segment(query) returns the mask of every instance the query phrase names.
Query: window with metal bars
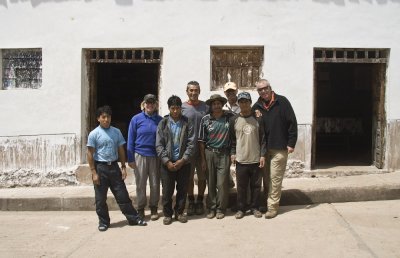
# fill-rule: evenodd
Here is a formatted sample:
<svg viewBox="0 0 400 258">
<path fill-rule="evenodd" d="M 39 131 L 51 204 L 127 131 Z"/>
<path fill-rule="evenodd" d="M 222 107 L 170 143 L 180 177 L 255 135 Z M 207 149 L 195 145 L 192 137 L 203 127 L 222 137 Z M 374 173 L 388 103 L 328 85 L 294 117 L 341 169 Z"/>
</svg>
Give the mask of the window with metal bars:
<svg viewBox="0 0 400 258">
<path fill-rule="evenodd" d="M 42 85 L 42 49 L 2 49 L 1 52 L 2 85 L 2 89 L 6 90 L 11 89 L 39 89 Z"/>
</svg>

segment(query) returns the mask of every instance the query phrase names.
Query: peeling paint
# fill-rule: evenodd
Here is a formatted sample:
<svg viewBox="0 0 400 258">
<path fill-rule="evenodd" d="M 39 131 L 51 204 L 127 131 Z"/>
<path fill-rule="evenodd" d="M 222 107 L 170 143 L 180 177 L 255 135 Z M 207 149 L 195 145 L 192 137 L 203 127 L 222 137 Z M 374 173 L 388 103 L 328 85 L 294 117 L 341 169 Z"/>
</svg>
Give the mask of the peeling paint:
<svg viewBox="0 0 400 258">
<path fill-rule="evenodd" d="M 80 141 L 75 134 L 60 134 L 58 135 L 13 136 L 9 137 L 0 137 L 0 187 L 31 186 L 68 185 L 77 183 L 75 175 L 75 171 L 80 160 Z"/>
</svg>

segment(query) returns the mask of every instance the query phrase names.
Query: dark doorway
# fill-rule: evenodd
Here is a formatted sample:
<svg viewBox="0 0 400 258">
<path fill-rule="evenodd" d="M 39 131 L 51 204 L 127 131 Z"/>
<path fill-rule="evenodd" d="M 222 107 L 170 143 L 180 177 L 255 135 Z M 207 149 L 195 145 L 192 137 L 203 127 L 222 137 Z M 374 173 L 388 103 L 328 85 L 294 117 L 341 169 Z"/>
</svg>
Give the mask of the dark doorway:
<svg viewBox="0 0 400 258">
<path fill-rule="evenodd" d="M 315 165 L 320 167 L 327 166 L 336 166 L 340 165 L 351 166 L 369 166 L 373 164 L 373 144 L 374 134 L 373 130 L 374 104 L 374 79 L 379 74 L 382 64 L 344 63 L 316 63 L 316 70 L 316 139 Z"/>
<path fill-rule="evenodd" d="M 97 76 L 96 80 L 97 84 L 97 106 L 110 105 L 113 111 L 112 121 L 112 125 L 120 129 L 125 139 L 127 139 L 127 134 L 130 121 L 133 115 L 141 112 L 140 105 L 145 95 L 150 93 L 158 96 L 158 87 L 160 64 L 148 64 L 106 63 L 104 64 L 98 63 L 96 64 Z"/>
</svg>

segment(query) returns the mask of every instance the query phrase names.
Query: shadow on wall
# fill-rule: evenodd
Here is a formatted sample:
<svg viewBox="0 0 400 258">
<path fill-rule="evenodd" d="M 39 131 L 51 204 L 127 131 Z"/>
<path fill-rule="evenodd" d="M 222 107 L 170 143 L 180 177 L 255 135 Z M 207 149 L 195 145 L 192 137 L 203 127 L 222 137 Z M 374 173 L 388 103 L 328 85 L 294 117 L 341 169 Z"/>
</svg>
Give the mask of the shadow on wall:
<svg viewBox="0 0 400 258">
<path fill-rule="evenodd" d="M 56 2 L 54 3 L 59 3 L 71 1 L 72 0 L 10 0 L 10 3 L 13 4 L 21 2 L 26 2 L 30 1 L 32 6 L 35 7 L 39 6 L 40 4 L 47 3 Z M 133 0 L 115 0 L 115 3 L 118 5 L 125 6 L 129 6 L 133 5 Z M 7 2 L 7 0 L 0 0 L 0 6 L 3 6 L 8 7 Z M 95 0 L 81 0 L 82 1 L 89 3 L 89 2 L 93 2 Z M 75 2 L 78 1 L 80 1 L 79 0 L 75 0 Z"/>
<path fill-rule="evenodd" d="M 378 5 L 382 5 L 387 4 L 390 2 L 395 3 L 400 3 L 400 0 L 313 0 L 313 2 L 324 4 L 328 4 L 332 3 L 336 5 L 343 6 L 344 6 L 347 4 L 359 4 L 362 2 L 366 2 L 370 4 L 377 3 Z"/>
</svg>

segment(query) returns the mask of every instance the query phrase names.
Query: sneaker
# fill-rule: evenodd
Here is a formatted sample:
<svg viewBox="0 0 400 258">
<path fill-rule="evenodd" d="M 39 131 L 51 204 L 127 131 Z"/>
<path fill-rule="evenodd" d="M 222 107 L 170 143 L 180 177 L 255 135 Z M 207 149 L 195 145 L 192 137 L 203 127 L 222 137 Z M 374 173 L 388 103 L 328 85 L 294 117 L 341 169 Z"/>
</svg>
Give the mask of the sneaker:
<svg viewBox="0 0 400 258">
<path fill-rule="evenodd" d="M 152 206 L 151 211 L 151 215 L 150 219 L 153 221 L 158 220 L 159 216 L 157 210 L 157 208 L 155 207 L 153 208 Z"/>
<path fill-rule="evenodd" d="M 172 217 L 164 217 L 163 222 L 164 225 L 170 225 L 172 222 Z"/>
<path fill-rule="evenodd" d="M 133 220 L 128 221 L 129 225 L 134 226 L 147 226 L 147 225 L 146 221 L 141 218 L 137 218 L 139 219 Z"/>
<path fill-rule="evenodd" d="M 196 215 L 200 215 L 204 214 L 204 206 L 203 202 L 197 202 L 195 205 L 195 211 Z"/>
<path fill-rule="evenodd" d="M 138 212 L 140 218 L 145 219 L 145 214 L 144 209 L 139 209 Z"/>
<path fill-rule="evenodd" d="M 276 210 L 270 210 L 265 214 L 265 218 L 268 219 L 270 219 L 276 217 L 278 213 Z"/>
<path fill-rule="evenodd" d="M 188 220 L 186 215 L 184 214 L 177 214 L 176 212 L 175 216 L 175 220 L 177 220 L 182 223 L 186 223 Z"/>
<path fill-rule="evenodd" d="M 196 211 L 195 210 L 195 203 L 192 201 L 190 201 L 188 207 L 187 211 L 187 215 L 190 216 L 194 215 Z"/>
<path fill-rule="evenodd" d="M 218 219 L 222 219 L 226 216 L 225 215 L 223 212 L 219 211 L 216 213 L 216 218 Z"/>
<path fill-rule="evenodd" d="M 208 214 L 207 213 L 207 218 L 210 219 L 214 218 L 216 215 L 215 211 L 214 210 L 210 210 Z"/>
<path fill-rule="evenodd" d="M 254 217 L 259 218 L 263 217 L 262 216 L 262 213 L 258 210 L 253 210 L 253 213 Z"/>
<path fill-rule="evenodd" d="M 235 213 L 235 218 L 238 219 L 242 219 L 244 216 L 245 215 L 243 211 L 237 211 L 236 215 Z"/>
<path fill-rule="evenodd" d="M 99 224 L 98 229 L 99 231 L 103 232 L 107 230 L 108 228 L 108 226 L 104 224 Z"/>
</svg>

